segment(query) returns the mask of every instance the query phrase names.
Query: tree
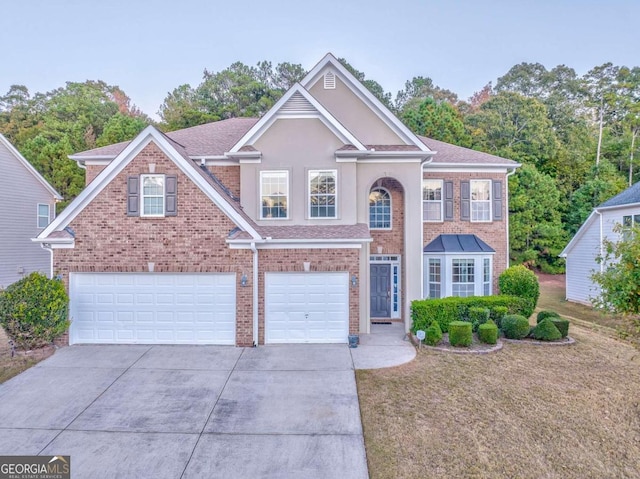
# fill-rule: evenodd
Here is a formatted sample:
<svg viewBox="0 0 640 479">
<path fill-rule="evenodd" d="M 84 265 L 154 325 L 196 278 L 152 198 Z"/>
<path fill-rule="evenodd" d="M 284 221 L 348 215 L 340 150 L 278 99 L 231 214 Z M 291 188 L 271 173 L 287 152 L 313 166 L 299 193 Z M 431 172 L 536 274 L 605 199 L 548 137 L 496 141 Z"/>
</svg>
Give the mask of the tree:
<svg viewBox="0 0 640 479">
<path fill-rule="evenodd" d="M 604 248 L 604 253 L 596 259 L 603 266 L 602 271 L 594 273 L 592 277 L 595 283 L 599 285 L 601 290 L 600 296 L 593 300 L 595 306 L 615 313 L 627 315 L 640 315 L 640 228 L 636 227 L 630 231 L 624 232 L 620 224 L 613 230 L 618 233 L 625 233 L 621 240 L 616 242 L 607 239 L 603 242 Z"/>
<path fill-rule="evenodd" d="M 565 222 L 567 231 L 572 235 L 575 234 L 580 227 L 591 213 L 593 208 L 619 193 L 625 189 L 625 181 L 618 173 L 613 165 L 606 160 L 602 160 L 599 165 L 593 165 L 587 179 L 570 197 L 570 204 Z"/>
<path fill-rule="evenodd" d="M 379 100 L 388 108 L 393 111 L 394 109 L 391 101 L 392 97 L 391 93 L 386 92 L 382 86 L 376 81 L 371 79 L 367 79 L 364 73 L 356 69 L 344 58 L 338 58 L 339 62 L 351 73 Z"/>
<path fill-rule="evenodd" d="M 543 271 L 556 272 L 562 269 L 562 261 L 557 257 L 566 241 L 566 237 L 563 230 L 560 212 L 560 194 L 552 177 L 539 172 L 534 165 L 524 164 L 510 180 L 509 185 L 510 190 L 509 209 L 509 231 L 511 256 L 517 263 L 524 263 L 532 267 L 540 267 Z"/>
<path fill-rule="evenodd" d="M 108 120 L 104 126 L 103 132 L 97 139 L 96 146 L 103 146 L 121 142 L 131 140 L 147 126 L 148 122 L 141 118 L 129 116 L 121 113 L 117 113 Z"/>
<path fill-rule="evenodd" d="M 456 94 L 448 90 L 441 88 L 434 84 L 431 78 L 419 76 L 405 83 L 405 88 L 397 93 L 395 103 L 395 110 L 401 113 L 409 109 L 414 109 L 427 98 L 431 98 L 437 102 L 445 101 L 453 105 L 458 104 L 458 98 Z"/>
<path fill-rule="evenodd" d="M 585 75 L 583 80 L 585 85 L 589 101 L 589 105 L 595 110 L 597 119 L 598 129 L 598 139 L 596 157 L 596 164 L 600 162 L 604 125 L 613 112 L 613 106 L 617 99 L 617 84 L 616 79 L 620 69 L 609 62 L 594 68 Z"/>
<path fill-rule="evenodd" d="M 431 98 L 426 98 L 415 108 L 408 108 L 404 110 L 401 118 L 406 125 L 415 133 L 439 140 L 463 146 L 470 146 L 470 138 L 466 130 L 461 115 L 456 108 L 447 102 L 437 102 Z"/>
</svg>

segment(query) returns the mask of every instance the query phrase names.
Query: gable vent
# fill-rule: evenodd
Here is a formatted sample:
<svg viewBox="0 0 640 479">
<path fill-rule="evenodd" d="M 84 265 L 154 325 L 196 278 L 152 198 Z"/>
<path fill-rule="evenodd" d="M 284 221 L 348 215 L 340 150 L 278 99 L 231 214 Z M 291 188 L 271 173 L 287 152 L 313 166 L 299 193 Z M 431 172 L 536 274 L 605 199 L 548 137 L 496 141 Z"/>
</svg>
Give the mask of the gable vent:
<svg viewBox="0 0 640 479">
<path fill-rule="evenodd" d="M 336 83 L 335 74 L 332 72 L 327 72 L 324 76 L 324 89 L 335 89 L 336 87 Z"/>
<path fill-rule="evenodd" d="M 295 92 L 287 102 L 281 107 L 280 111 L 287 112 L 301 112 L 316 111 L 315 107 L 299 92 Z"/>
</svg>

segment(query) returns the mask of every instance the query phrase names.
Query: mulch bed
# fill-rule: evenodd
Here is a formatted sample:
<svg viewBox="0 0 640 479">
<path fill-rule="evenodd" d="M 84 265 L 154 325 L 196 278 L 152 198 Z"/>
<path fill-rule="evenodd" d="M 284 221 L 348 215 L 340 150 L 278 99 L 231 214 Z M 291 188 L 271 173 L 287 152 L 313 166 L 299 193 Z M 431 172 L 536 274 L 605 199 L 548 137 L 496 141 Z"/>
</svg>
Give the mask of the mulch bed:
<svg viewBox="0 0 640 479">
<path fill-rule="evenodd" d="M 497 344 L 493 345 L 483 343 L 479 341 L 476 334 L 473 334 L 472 344 L 468 347 L 458 347 L 449 345 L 448 333 L 444 333 L 442 341 L 437 346 L 432 346 L 424 344 L 420 345 L 418 338 L 411 334 L 412 341 L 415 346 L 420 349 L 421 348 L 459 354 L 486 354 L 498 351 L 503 348 L 502 338 L 499 338 Z"/>
</svg>

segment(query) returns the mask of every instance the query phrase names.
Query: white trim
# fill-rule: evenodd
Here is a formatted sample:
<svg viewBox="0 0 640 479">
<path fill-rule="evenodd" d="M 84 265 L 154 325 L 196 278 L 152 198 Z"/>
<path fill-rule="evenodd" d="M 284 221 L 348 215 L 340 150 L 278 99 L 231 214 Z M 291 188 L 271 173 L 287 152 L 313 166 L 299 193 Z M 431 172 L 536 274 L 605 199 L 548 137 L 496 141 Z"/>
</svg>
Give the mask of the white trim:
<svg viewBox="0 0 640 479">
<path fill-rule="evenodd" d="M 38 229 L 44 229 L 48 225 L 51 220 L 51 205 L 47 203 L 37 203 L 36 220 L 36 225 Z M 47 220 L 45 225 L 44 226 L 40 226 L 40 218 L 44 218 L 45 216 L 44 215 L 40 215 L 40 206 L 46 206 L 47 208 L 47 214 L 46 216 Z"/>
<path fill-rule="evenodd" d="M 376 158 L 358 159 L 357 162 L 360 163 L 389 163 L 389 159 L 394 157 L 390 155 L 386 158 Z M 425 158 L 421 158 L 409 159 L 410 158 L 397 159 L 393 159 L 392 164 L 411 163 L 422 163 Z"/>
<path fill-rule="evenodd" d="M 282 249 L 362 249 L 364 243 L 372 240 L 357 240 L 357 242 L 349 240 L 274 240 L 267 243 L 256 243 L 256 248 L 265 250 Z M 235 242 L 227 240 L 227 243 L 230 249 L 251 249 L 251 243 L 246 242 Z"/>
<path fill-rule="evenodd" d="M 255 142 L 266 132 L 273 122 L 280 118 L 318 118 L 339 138 L 345 143 L 354 145 L 359 150 L 367 150 L 362 143 L 348 130 L 327 110 L 300 84 L 296 83 L 276 103 L 226 154 L 234 155 L 244 146 Z M 304 112 L 299 114 L 295 114 L 288 112 L 280 114 L 278 110 L 297 92 L 300 94 L 315 107 L 318 113 L 317 115 L 313 115 L 308 112 Z"/>
<path fill-rule="evenodd" d="M 605 210 L 605 211 L 624 208 L 628 208 L 633 207 L 640 206 L 640 202 L 636 202 L 632 203 L 629 203 L 621 205 L 616 205 L 605 207 L 596 207 L 595 209 L 600 211 L 601 210 Z"/>
<path fill-rule="evenodd" d="M 444 223 L 444 179 L 432 178 L 423 178 L 422 181 L 421 194 L 422 202 L 421 200 L 422 220 L 423 223 Z M 434 203 L 439 200 L 425 200 L 424 197 L 424 183 L 427 181 L 435 181 L 440 182 L 440 194 L 441 198 L 439 201 L 440 205 L 440 220 L 429 220 L 424 218 L 424 206 L 425 202 Z"/>
<path fill-rule="evenodd" d="M 156 218 L 165 217 L 166 197 L 166 178 L 164 174 L 157 174 L 141 174 L 139 178 L 140 185 L 139 186 L 140 190 L 139 191 L 139 210 L 141 218 Z M 145 178 L 159 178 L 162 177 L 162 213 L 158 214 L 145 214 L 144 209 L 144 201 L 145 197 L 154 198 L 160 197 L 160 195 L 144 195 L 144 182 Z"/>
<path fill-rule="evenodd" d="M 339 197 L 338 169 L 309 169 L 307 172 L 307 196 L 306 200 L 308 205 L 307 212 L 307 219 L 310 220 L 339 219 L 339 213 L 338 205 Z M 315 172 L 318 176 L 321 173 L 333 173 L 334 177 L 335 187 L 334 199 L 335 203 L 334 207 L 335 211 L 334 216 L 311 216 L 311 177 Z"/>
<path fill-rule="evenodd" d="M 380 186 L 373 186 L 370 190 L 369 198 L 374 191 L 379 190 L 384 192 L 388 195 L 389 201 L 389 227 L 371 227 L 371 210 L 370 197 L 369 200 L 368 210 L 369 226 L 370 230 L 379 231 L 391 231 L 393 228 L 393 199 L 391 193 L 387 188 Z"/>
<path fill-rule="evenodd" d="M 332 65 L 331 72 L 338 76 L 371 110 L 375 114 L 393 131 L 401 138 L 410 144 L 414 144 L 424 152 L 432 151 L 412 132 L 358 80 L 329 52 L 321 60 L 301 81 L 302 86 L 306 88 L 311 88 L 324 75 L 320 75 L 327 65 Z"/>
<path fill-rule="evenodd" d="M 489 165 L 484 166 L 479 164 L 478 167 L 457 168 L 455 167 L 439 166 L 433 167 L 434 163 L 425 163 L 428 167 L 423 167 L 423 173 L 479 173 L 486 174 L 490 173 L 501 174 L 506 174 L 510 168 L 502 166 L 493 167 Z"/>
<path fill-rule="evenodd" d="M 97 161 L 95 162 L 104 161 L 108 163 L 119 155 L 109 154 L 111 155 L 91 155 L 77 154 L 75 155 L 68 155 L 68 158 L 75 161 L 80 161 L 84 162 L 89 161 Z"/>
<path fill-rule="evenodd" d="M 492 192 L 493 186 L 493 181 L 490 179 L 469 179 L 469 221 L 472 223 L 491 223 L 493 220 L 493 196 Z M 488 190 L 489 194 L 489 200 L 473 200 L 473 183 L 479 183 L 481 182 L 488 182 L 489 184 Z M 475 220 L 473 218 L 473 205 L 474 201 L 477 203 L 484 203 L 488 202 L 489 219 Z"/>
<path fill-rule="evenodd" d="M 13 155 L 47 190 L 53 196 L 55 200 L 62 200 L 63 198 L 47 181 L 30 163 L 2 134 L 0 134 L 0 141 L 9 151 L 9 153 Z"/>
<path fill-rule="evenodd" d="M 173 161 L 188 178 L 192 181 L 239 227 L 256 239 L 261 238 L 253 226 L 244 218 L 238 214 L 235 210 L 195 169 L 195 164 L 181 156 L 162 134 L 154 126 L 147 126 L 120 154 L 117 158 L 104 169 L 100 173 L 76 198 L 37 238 L 37 241 L 46 243 L 51 242 L 45 238 L 55 231 L 64 229 L 99 193 L 108 184 L 152 141 Z"/>
<path fill-rule="evenodd" d="M 290 175 L 288 169 L 282 169 L 280 170 L 262 170 L 258 172 L 259 193 L 258 202 L 258 218 L 261 220 L 271 221 L 276 220 L 287 220 L 291 218 L 289 213 L 290 209 Z M 280 173 L 285 173 L 286 193 L 285 197 L 286 199 L 286 217 L 263 217 L 263 207 L 262 203 L 263 193 L 263 174 L 267 173 L 269 174 Z"/>
</svg>

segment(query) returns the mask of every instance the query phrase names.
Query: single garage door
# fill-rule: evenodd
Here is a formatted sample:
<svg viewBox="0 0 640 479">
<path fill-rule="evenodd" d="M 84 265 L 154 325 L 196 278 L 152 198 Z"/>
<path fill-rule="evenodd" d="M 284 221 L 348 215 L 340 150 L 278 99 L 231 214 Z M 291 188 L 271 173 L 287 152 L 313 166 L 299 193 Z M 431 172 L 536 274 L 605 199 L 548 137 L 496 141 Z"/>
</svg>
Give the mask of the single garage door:
<svg viewBox="0 0 640 479">
<path fill-rule="evenodd" d="M 349 309 L 349 280 L 347 272 L 333 272 L 329 273 L 313 272 L 304 273 L 265 273 L 265 342 L 270 343 L 345 343 L 348 339 Z"/>
<path fill-rule="evenodd" d="M 70 290 L 71 314 L 70 343 L 112 343 L 175 344 L 235 344 L 235 316 L 236 309 L 235 286 L 235 274 L 119 273 L 70 273 Z"/>
</svg>

